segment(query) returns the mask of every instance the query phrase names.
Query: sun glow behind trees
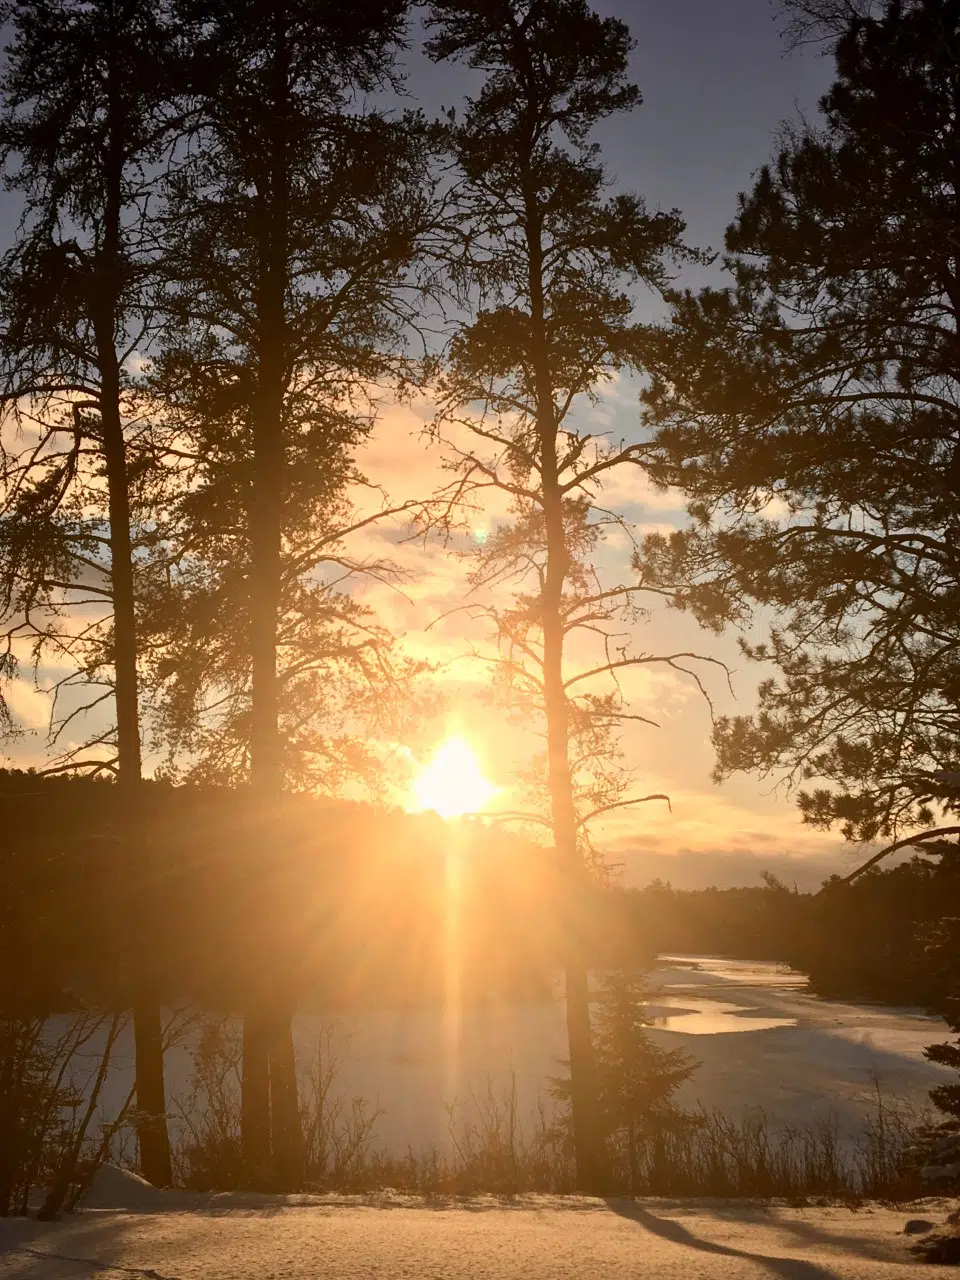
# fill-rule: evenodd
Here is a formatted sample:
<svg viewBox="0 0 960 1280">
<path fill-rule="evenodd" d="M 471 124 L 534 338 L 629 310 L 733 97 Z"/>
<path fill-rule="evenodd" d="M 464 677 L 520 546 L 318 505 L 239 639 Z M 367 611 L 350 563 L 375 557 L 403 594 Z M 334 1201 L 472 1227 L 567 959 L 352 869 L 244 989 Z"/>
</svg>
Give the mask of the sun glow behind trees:
<svg viewBox="0 0 960 1280">
<path fill-rule="evenodd" d="M 457 1097 L 460 1076 L 463 993 L 462 986 L 462 848 L 460 831 L 451 826 L 445 862 L 444 959 L 445 978 L 444 1017 L 445 1096 L 451 1099 Z M 442 819 L 451 819 L 482 811 L 495 796 L 497 789 L 483 775 L 473 751 L 464 739 L 454 736 L 442 744 L 414 782 L 413 793 L 419 808 L 436 812 Z"/>
<path fill-rule="evenodd" d="M 447 819 L 480 812 L 486 808 L 497 793 L 497 788 L 483 776 L 474 753 L 466 741 L 459 737 L 453 737 L 444 743 L 414 781 L 413 792 L 417 805 L 422 809 L 435 811 L 440 817 Z"/>
</svg>

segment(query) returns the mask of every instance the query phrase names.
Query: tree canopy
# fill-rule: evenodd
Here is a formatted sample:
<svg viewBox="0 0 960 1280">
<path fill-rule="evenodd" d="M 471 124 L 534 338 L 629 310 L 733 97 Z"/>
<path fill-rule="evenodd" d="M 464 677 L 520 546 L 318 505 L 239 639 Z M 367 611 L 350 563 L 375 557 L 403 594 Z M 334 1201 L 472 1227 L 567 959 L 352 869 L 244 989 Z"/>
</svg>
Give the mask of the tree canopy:
<svg viewBox="0 0 960 1280">
<path fill-rule="evenodd" d="M 666 587 L 707 625 L 752 621 L 757 604 L 775 614 L 768 638 L 748 634 L 743 650 L 776 673 L 761 682 L 757 714 L 720 720 L 715 730 L 719 776 L 738 769 L 785 770 L 798 783 L 803 819 L 821 827 L 838 822 L 851 839 L 871 839 L 924 824 L 958 800 L 948 775 L 958 759 L 958 495 L 960 491 L 960 249 L 956 230 L 960 6 L 950 0 L 891 3 L 875 17 L 853 15 L 835 44 L 836 80 L 821 102 L 825 124 L 790 128 L 774 161 L 762 170 L 727 233 L 727 286 L 673 294 L 670 325 L 648 335 L 648 361 L 654 375 L 644 395 L 645 420 L 656 429 L 654 476 L 687 492 L 696 524 L 672 537 L 651 537 L 637 563 L 644 580 Z"/>
</svg>

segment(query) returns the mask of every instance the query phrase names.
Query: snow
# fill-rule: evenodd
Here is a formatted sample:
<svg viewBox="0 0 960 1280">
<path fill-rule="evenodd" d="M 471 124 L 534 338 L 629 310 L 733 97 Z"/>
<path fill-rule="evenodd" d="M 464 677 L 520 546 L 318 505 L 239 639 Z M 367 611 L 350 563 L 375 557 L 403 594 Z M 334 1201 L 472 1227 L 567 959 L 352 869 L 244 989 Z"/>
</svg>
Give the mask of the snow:
<svg viewBox="0 0 960 1280">
<path fill-rule="evenodd" d="M 85 1207 L 96 1209 L 117 1209 L 147 1211 L 168 1207 L 163 1194 L 149 1182 L 133 1171 L 106 1163 L 97 1170 L 92 1184 L 84 1198 Z"/>
<path fill-rule="evenodd" d="M 127 1177 L 109 1177 L 108 1182 L 124 1205 L 88 1210 L 50 1225 L 22 1219 L 0 1220 L 0 1280 L 223 1280 L 374 1280 L 613 1280 L 706 1280 L 771 1280 L 874 1280 L 899 1274 L 908 1266 L 917 1278 L 944 1274 L 940 1269 L 916 1263 L 907 1250 L 916 1236 L 905 1235 L 906 1212 L 878 1206 L 794 1208 L 727 1201 L 677 1201 L 538 1197 L 420 1200 L 388 1193 L 366 1197 L 280 1197 L 153 1192 L 149 1208 L 131 1212 L 126 1204 L 134 1187 Z M 948 1205 L 929 1200 L 911 1212 L 942 1224 Z"/>
</svg>

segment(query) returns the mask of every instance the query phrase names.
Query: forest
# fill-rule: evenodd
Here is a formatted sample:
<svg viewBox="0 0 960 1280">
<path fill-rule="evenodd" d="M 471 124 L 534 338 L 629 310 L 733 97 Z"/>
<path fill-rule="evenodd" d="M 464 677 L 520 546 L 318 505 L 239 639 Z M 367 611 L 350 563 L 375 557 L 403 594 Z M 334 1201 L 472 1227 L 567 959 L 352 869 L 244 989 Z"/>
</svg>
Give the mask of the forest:
<svg viewBox="0 0 960 1280">
<path fill-rule="evenodd" d="M 832 876 L 817 893 L 800 893 L 769 876 L 766 885 L 731 889 L 675 890 L 659 881 L 645 888 L 617 892 L 621 938 L 630 939 L 638 965 L 645 954 L 701 954 L 760 960 L 774 959 L 809 976 L 811 990 L 828 999 L 878 1001 L 893 1005 L 914 1005 L 942 1013 L 953 992 L 954 977 L 945 952 L 949 945 L 945 932 L 960 913 L 960 886 L 951 845 L 942 861 L 918 856 L 891 869 L 873 869 L 851 883 Z"/>
<path fill-rule="evenodd" d="M 956 601 L 960 433 L 960 252 L 956 236 L 960 13 L 954 0 L 783 0 L 776 10 L 787 50 L 816 45 L 831 75 L 815 121 L 788 122 L 731 211 L 721 253 L 691 242 L 682 213 L 622 185 L 604 153 L 645 107 L 631 67 L 640 34 L 581 0 L 159 0 L 23 0 L 3 6 L 0 137 L 6 225 L 0 268 L 0 715 L 8 767 L 0 778 L 0 1214 L 24 1209 L 41 1184 L 47 1217 L 71 1203 L 124 1129 L 134 1135 L 137 1169 L 158 1188 L 176 1181 L 165 1060 L 180 1035 L 206 1046 L 236 1067 L 227 1129 L 214 1135 L 233 1186 L 299 1191 L 314 1164 L 292 1022 L 302 1009 L 542 999 L 561 983 L 567 1051 L 556 1093 L 564 1190 L 664 1184 L 666 1151 L 700 1131 L 671 1101 L 695 1064 L 648 1035 L 643 976 L 659 953 L 704 952 L 783 961 L 808 973 L 816 994 L 921 1006 L 956 1029 L 960 775 Z M 802 895 L 775 880 L 730 891 L 624 887 L 608 854 L 614 823 L 674 805 L 656 782 L 653 739 L 685 700 L 701 708 L 719 783 L 739 773 L 781 782 L 796 801 L 796 820 L 861 846 L 870 868 Z M 508 786 L 482 779 L 461 737 L 422 805 L 412 775 L 446 722 L 493 732 Z M 120 1117 L 97 1111 L 114 1045 L 130 1022 L 136 1081 Z M 461 83 L 457 105 L 429 110 L 416 93 L 431 69 Z M 755 707 L 722 714 L 715 699 L 738 677 Z M 443 568 L 445 594 L 415 574 L 413 545 Z M 400 458 L 391 486 L 366 471 L 378 447 Z M 960 1084 L 932 1092 L 944 1115 L 960 1117 Z M 100 1055 L 82 1090 L 70 1081 L 91 1044 Z M 960 1069 L 960 1045 L 930 1048 L 931 1061 Z M 889 870 L 883 857 L 906 848 L 916 857 Z"/>
</svg>

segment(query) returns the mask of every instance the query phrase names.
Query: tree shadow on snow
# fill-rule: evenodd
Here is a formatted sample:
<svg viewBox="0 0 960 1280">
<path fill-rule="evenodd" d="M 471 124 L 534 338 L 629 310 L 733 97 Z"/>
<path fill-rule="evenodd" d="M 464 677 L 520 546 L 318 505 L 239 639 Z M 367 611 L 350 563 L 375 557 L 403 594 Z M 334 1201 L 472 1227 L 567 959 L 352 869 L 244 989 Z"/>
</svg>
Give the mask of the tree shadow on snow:
<svg viewBox="0 0 960 1280">
<path fill-rule="evenodd" d="M 771 1274 L 783 1280 L 837 1280 L 836 1273 L 820 1265 L 805 1260 L 763 1255 L 704 1240 L 696 1236 L 680 1223 L 670 1219 L 658 1217 L 635 1202 L 610 1197 L 606 1202 L 613 1213 L 636 1222 L 651 1233 L 672 1243 L 707 1253 L 750 1260 L 767 1268 Z"/>
<path fill-rule="evenodd" d="M 105 1259 L 116 1258 L 122 1240 L 129 1230 L 132 1216 L 126 1213 L 111 1213 L 103 1216 L 70 1215 L 51 1223 L 41 1223 L 28 1218 L 0 1220 L 4 1229 L 0 1233 L 0 1268 L 16 1280 L 50 1280 L 51 1275 L 76 1277 L 80 1280 L 95 1280 L 99 1274 L 107 1273 L 119 1280 L 178 1280 L 175 1275 L 153 1269 Z"/>
<path fill-rule="evenodd" d="M 873 1245 L 867 1240 L 858 1240 L 854 1243 L 849 1238 L 816 1225 L 811 1220 L 800 1218 L 777 1218 L 776 1223 L 778 1230 L 789 1232 L 801 1240 L 815 1244 L 827 1244 L 843 1248 L 851 1252 L 855 1251 L 859 1256 L 876 1261 L 890 1263 L 890 1252 L 881 1245 Z"/>
</svg>

